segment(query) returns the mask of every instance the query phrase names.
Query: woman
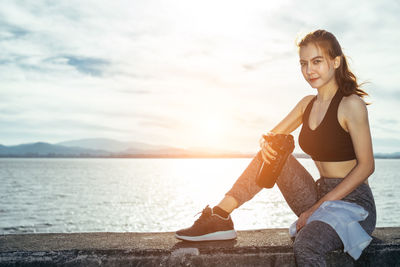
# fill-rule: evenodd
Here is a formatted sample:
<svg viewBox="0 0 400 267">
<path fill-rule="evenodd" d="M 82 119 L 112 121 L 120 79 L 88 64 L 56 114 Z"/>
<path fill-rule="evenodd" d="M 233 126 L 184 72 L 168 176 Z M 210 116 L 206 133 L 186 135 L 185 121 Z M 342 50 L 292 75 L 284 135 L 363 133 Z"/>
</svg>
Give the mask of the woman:
<svg viewBox="0 0 400 267">
<path fill-rule="evenodd" d="M 290 154 L 276 182 L 291 209 L 299 216 L 296 227 L 298 232 L 294 242 L 294 251 L 296 263 L 301 266 L 325 265 L 325 253 L 343 247 L 343 243 L 333 228 L 328 224 L 321 221 L 312 221 L 306 224 L 308 218 L 326 201 L 340 200 L 358 204 L 368 212 L 366 219 L 360 222 L 361 227 L 370 235 L 375 228 L 376 220 L 375 202 L 367 180 L 374 171 L 374 159 L 366 104 L 362 99 L 367 93 L 360 89 L 355 76 L 349 69 L 339 43 L 333 34 L 324 30 L 318 30 L 308 34 L 298 43 L 301 71 L 306 81 L 317 90 L 317 95 L 306 95 L 294 108 L 270 133 L 289 134 L 303 124 L 299 137 L 299 143 L 304 152 L 312 156 L 321 176 L 316 182 L 300 163 Z M 254 182 L 262 161 L 269 163 L 277 154 L 267 142 L 261 142 L 261 150 L 227 193 L 220 203 L 212 209 L 207 206 L 193 226 L 176 232 L 176 238 L 192 241 L 234 239 L 236 235 L 230 213 L 257 194 L 262 189 Z"/>
</svg>

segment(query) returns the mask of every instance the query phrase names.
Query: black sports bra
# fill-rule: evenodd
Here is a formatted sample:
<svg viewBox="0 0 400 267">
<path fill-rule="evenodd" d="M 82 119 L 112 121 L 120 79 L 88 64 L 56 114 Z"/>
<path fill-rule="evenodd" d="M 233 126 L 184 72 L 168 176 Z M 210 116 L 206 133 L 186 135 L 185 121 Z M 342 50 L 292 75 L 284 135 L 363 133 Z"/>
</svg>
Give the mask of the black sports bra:
<svg viewBox="0 0 400 267">
<path fill-rule="evenodd" d="M 321 122 L 315 130 L 309 129 L 309 117 L 313 104 L 317 97 L 315 96 L 306 107 L 303 116 L 303 124 L 298 138 L 300 146 L 305 153 L 311 156 L 312 159 L 316 161 L 344 161 L 356 159 L 353 145 L 350 134 L 343 129 L 338 121 L 337 116 L 338 107 L 343 96 L 342 92 L 338 89 L 327 109 L 325 116 Z"/>
</svg>

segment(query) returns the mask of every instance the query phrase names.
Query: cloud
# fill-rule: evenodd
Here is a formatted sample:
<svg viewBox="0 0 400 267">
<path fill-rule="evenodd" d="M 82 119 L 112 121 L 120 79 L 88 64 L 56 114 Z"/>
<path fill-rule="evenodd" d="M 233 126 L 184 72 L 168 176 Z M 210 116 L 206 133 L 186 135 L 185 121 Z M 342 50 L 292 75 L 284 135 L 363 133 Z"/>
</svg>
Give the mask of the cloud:
<svg viewBox="0 0 400 267">
<path fill-rule="evenodd" d="M 390 153 L 399 152 L 400 150 L 400 139 L 396 138 L 373 138 L 373 145 L 374 153 Z"/>
<path fill-rule="evenodd" d="M 59 141 L 70 127 L 77 134 L 118 136 L 124 139 L 134 138 L 162 142 L 191 143 L 190 130 L 185 130 L 195 124 L 193 118 L 206 121 L 213 113 L 232 120 L 232 129 L 241 129 L 232 133 L 231 140 L 241 140 L 243 148 L 253 135 L 259 137 L 259 129 L 265 129 L 280 121 L 304 94 L 317 93 L 302 80 L 294 42 L 298 33 L 323 27 L 335 33 L 347 54 L 351 56 L 351 67 L 359 79 L 372 81 L 367 91 L 376 105 L 371 105 L 372 124 L 379 138 L 385 136 L 386 128 L 397 120 L 394 114 L 400 99 L 397 87 L 400 82 L 398 77 L 400 57 L 397 52 L 400 33 L 399 5 L 397 1 L 355 1 L 350 6 L 347 1 L 328 2 L 283 0 L 278 2 L 258 1 L 247 2 L 233 1 L 144 1 L 3 1 L 0 5 L 0 76 L 2 82 L 2 101 L 0 105 L 0 119 L 7 124 L 7 132 L 0 133 L 1 140 L 10 140 L 19 135 L 11 131 L 12 126 L 28 133 L 33 121 L 47 130 L 39 133 L 51 140 L 52 134 Z M 392 129 L 390 136 L 398 135 L 398 127 Z M 32 132 L 29 136 L 37 138 L 40 134 Z M 50 125 L 57 129 L 46 128 L 44 124 Z"/>
<path fill-rule="evenodd" d="M 136 90 L 126 89 L 117 90 L 120 91 L 118 92 L 129 94 L 140 95 L 151 94 L 151 91 L 149 90 Z"/>
<path fill-rule="evenodd" d="M 67 60 L 67 64 L 68 64 L 76 68 L 79 72 L 96 76 L 101 76 L 104 68 L 110 65 L 110 63 L 106 60 L 99 58 L 80 57 L 72 56 L 67 56 L 65 57 Z"/>
<path fill-rule="evenodd" d="M 239 124 L 240 125 L 246 128 L 254 128 L 258 129 L 260 126 L 261 125 L 270 125 L 273 123 L 268 117 L 263 115 L 247 114 L 242 114 L 238 113 L 237 115 L 236 113 L 234 118 Z"/>
<path fill-rule="evenodd" d="M 142 127 L 147 127 L 152 129 L 155 128 L 171 129 L 180 130 L 184 129 L 186 127 L 190 127 L 190 125 L 187 125 L 186 122 L 171 114 L 168 114 L 172 112 L 167 111 L 163 114 L 158 113 L 147 113 L 141 112 L 137 113 L 134 115 L 137 119 L 139 123 L 137 124 Z"/>
<path fill-rule="evenodd" d="M 389 89 L 389 90 L 378 86 L 378 88 L 374 90 L 374 93 L 378 99 L 381 99 L 387 101 L 391 101 L 400 102 L 400 88 L 396 90 L 397 89 Z"/>
<path fill-rule="evenodd" d="M 29 31 L 21 27 L 13 25 L 3 22 L 0 19 L 0 41 L 3 41 L 15 39 L 19 39 L 24 37 L 29 34 Z"/>
<path fill-rule="evenodd" d="M 386 136 L 386 137 L 395 136 L 397 135 L 400 128 L 400 120 L 396 118 L 390 118 L 392 119 L 384 118 L 377 118 L 373 125 L 373 131 L 377 131 L 384 132 Z"/>
<path fill-rule="evenodd" d="M 379 118 L 378 123 L 386 125 L 384 124 L 389 124 L 393 125 L 396 124 L 400 124 L 400 120 L 396 119 L 380 119 Z"/>
<path fill-rule="evenodd" d="M 271 55 L 270 56 L 270 57 L 259 61 L 245 64 L 242 64 L 242 67 L 249 71 L 255 70 L 260 68 L 266 65 L 268 65 L 274 62 L 275 61 L 281 61 L 286 58 L 290 58 L 293 57 L 293 53 L 289 52 L 284 52 L 280 53 L 275 53 Z"/>
</svg>

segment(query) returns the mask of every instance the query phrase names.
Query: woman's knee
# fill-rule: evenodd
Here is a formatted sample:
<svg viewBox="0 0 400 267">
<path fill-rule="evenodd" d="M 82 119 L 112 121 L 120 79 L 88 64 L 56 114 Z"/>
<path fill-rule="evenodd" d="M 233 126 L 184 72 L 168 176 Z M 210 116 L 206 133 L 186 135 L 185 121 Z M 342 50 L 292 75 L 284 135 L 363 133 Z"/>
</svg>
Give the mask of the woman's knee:
<svg viewBox="0 0 400 267">
<path fill-rule="evenodd" d="M 372 211 L 373 212 L 370 212 L 366 219 L 363 221 L 361 221 L 359 222 L 363 229 L 370 235 L 372 234 L 376 227 L 376 212 Z"/>
</svg>

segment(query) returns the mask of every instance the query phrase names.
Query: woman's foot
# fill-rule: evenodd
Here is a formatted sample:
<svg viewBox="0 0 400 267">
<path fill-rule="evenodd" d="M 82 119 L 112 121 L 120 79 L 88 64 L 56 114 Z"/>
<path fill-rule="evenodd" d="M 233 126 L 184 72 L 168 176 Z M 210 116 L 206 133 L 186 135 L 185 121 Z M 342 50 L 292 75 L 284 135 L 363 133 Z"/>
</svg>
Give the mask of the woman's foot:
<svg viewBox="0 0 400 267">
<path fill-rule="evenodd" d="M 175 233 L 175 237 L 182 240 L 191 241 L 204 241 L 227 240 L 234 239 L 237 237 L 232 220 L 229 214 L 227 218 L 222 217 L 214 212 L 208 205 L 203 209 L 201 216 L 194 223 L 191 227 L 179 230 Z"/>
</svg>

